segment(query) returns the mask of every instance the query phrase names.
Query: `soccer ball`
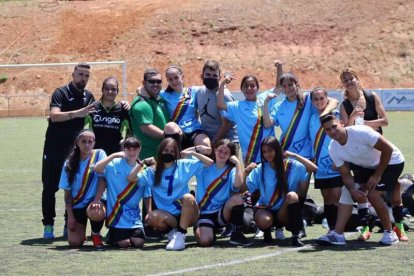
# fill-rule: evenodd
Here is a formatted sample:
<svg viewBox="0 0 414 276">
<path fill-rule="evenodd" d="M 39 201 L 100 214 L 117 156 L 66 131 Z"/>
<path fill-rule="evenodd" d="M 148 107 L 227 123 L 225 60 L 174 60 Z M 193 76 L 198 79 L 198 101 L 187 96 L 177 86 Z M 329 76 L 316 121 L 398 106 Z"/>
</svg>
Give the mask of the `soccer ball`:
<svg viewBox="0 0 414 276">
<path fill-rule="evenodd" d="M 100 208 L 96 207 L 92 207 L 92 204 L 97 204 L 95 203 L 90 203 L 88 207 L 87 208 L 86 213 L 89 219 L 96 222 L 99 222 L 104 220 L 106 215 L 106 209 L 104 205 L 105 204 L 100 203 Z"/>
</svg>

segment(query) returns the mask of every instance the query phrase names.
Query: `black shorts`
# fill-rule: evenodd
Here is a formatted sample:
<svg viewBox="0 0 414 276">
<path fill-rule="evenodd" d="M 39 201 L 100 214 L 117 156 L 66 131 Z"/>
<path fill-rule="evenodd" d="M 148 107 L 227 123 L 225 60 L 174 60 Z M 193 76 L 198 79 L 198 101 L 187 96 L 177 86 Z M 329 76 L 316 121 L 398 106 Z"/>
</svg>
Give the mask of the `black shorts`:
<svg viewBox="0 0 414 276">
<path fill-rule="evenodd" d="M 110 227 L 109 230 L 110 241 L 114 243 L 116 243 L 120 241 L 132 238 L 138 238 L 145 239 L 145 237 L 143 228 L 134 228 L 130 229 L 118 228 L 114 228 Z"/>
<path fill-rule="evenodd" d="M 83 207 L 85 208 L 73 208 L 73 213 L 77 223 L 84 225 L 87 225 L 87 222 L 88 218 L 86 213 L 87 207 Z"/>
<path fill-rule="evenodd" d="M 337 176 L 337 177 L 321 179 L 315 179 L 314 186 L 315 189 L 328 189 L 342 187 L 343 185 L 341 176 Z"/>
<path fill-rule="evenodd" d="M 392 191 L 400 176 L 403 171 L 404 167 L 404 162 L 398 164 L 388 165 L 383 174 L 378 184 L 375 189 L 379 191 Z M 363 184 L 367 183 L 368 179 L 375 173 L 375 169 L 369 169 L 358 166 L 354 164 L 353 169 L 354 178 L 355 182 L 359 184 Z"/>
<path fill-rule="evenodd" d="M 181 142 L 181 149 L 185 149 L 194 146 L 194 142 L 197 135 L 201 134 L 205 134 L 208 138 L 207 134 L 204 130 L 200 129 L 198 129 L 193 132 L 189 133 L 183 133 L 183 136 Z"/>
<path fill-rule="evenodd" d="M 205 214 L 201 214 L 197 223 L 194 227 L 195 230 L 199 227 L 207 227 L 211 228 L 215 230 L 223 227 L 227 225 L 229 223 L 225 221 L 223 213 L 224 209 L 224 205 L 219 211 L 213 213 Z"/>
</svg>

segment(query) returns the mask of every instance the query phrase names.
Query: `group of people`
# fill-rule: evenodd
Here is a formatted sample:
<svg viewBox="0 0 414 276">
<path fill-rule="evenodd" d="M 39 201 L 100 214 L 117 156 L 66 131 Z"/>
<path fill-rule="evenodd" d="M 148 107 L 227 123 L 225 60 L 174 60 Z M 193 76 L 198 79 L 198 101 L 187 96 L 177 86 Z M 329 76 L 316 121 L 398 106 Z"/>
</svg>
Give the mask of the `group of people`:
<svg viewBox="0 0 414 276">
<path fill-rule="evenodd" d="M 103 80 L 101 100 L 95 101 L 91 92 L 85 89 L 90 75 L 90 65 L 79 63 L 74 69 L 71 83 L 56 90 L 52 96 L 49 121 L 43 155 L 42 178 L 43 182 L 42 207 L 45 239 L 54 239 L 55 193 L 60 188 L 65 191 L 65 233 L 71 246 L 80 246 L 86 241 L 87 212 L 107 212 L 101 220 L 91 219 L 91 237 L 95 247 L 103 247 L 101 232 L 105 221 L 110 242 L 120 247 L 140 247 L 153 234 L 168 237 L 167 250 L 181 250 L 185 248 L 187 229 L 193 225 L 196 242 L 201 246 L 211 246 L 214 242 L 218 231 L 227 226 L 230 230 L 230 244 L 248 246 L 253 242 L 244 235 L 249 228 L 263 234 L 265 243 L 273 242 L 273 230 L 276 239 L 284 239 L 284 228 L 292 233 L 291 246 L 303 246 L 302 238 L 306 236 L 302 215 L 302 211 L 313 173 L 316 190 L 320 188 L 324 203 L 324 209 L 330 232 L 316 240 L 320 244 L 345 245 L 343 232 L 356 200 L 362 224 L 360 240 L 368 240 L 371 235 L 368 223 L 368 203 L 374 207 L 384 227 L 384 235 L 380 242 L 387 245 L 408 240 L 402 224 L 402 204 L 398 179 L 404 167 L 404 157 L 398 149 L 381 135 L 383 126 L 388 124 L 384 109 L 377 95 L 364 89 L 356 73 L 348 68 L 339 75 L 345 90 L 345 100 L 338 111 L 338 101 L 329 97 L 325 88 L 318 87 L 307 93 L 302 92 L 297 78 L 292 73 L 283 73 L 283 62 L 276 59 L 276 87 L 259 94 L 259 81 L 253 74 L 242 77 L 240 87 L 245 99 L 236 102 L 226 87 L 236 77 L 230 73 L 223 76 L 219 63 L 210 59 L 204 64 L 201 75 L 203 86 L 185 86 L 184 72 L 180 66 L 173 65 L 164 70 L 168 85 L 162 90 L 163 75 L 156 69 L 146 70 L 136 98 L 131 102 L 117 102 L 118 82 L 113 76 Z M 395 223 L 393 228 L 383 197 L 389 191 Z M 189 182 L 193 176 L 196 180 L 196 191 L 190 191 Z M 275 138 L 275 127 L 280 127 L 281 137 Z M 142 200 L 143 210 L 138 206 Z"/>
</svg>

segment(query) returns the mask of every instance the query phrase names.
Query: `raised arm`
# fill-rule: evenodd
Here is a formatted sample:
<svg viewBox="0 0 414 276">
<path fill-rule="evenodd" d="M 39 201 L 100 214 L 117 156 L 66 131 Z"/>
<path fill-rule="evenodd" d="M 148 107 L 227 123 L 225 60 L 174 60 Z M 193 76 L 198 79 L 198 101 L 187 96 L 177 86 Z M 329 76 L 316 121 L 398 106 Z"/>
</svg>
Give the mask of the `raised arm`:
<svg viewBox="0 0 414 276">
<path fill-rule="evenodd" d="M 185 150 L 181 151 L 181 156 L 184 158 L 189 157 L 187 156 L 191 155 L 195 157 L 201 161 L 204 165 L 206 167 L 211 166 L 214 162 L 212 159 L 200 153 L 194 151 L 194 152 L 188 150 Z"/>
<path fill-rule="evenodd" d="M 280 84 L 279 82 L 280 78 L 283 74 L 283 61 L 281 60 L 275 60 L 274 65 L 276 68 L 276 73 L 275 86 L 273 92 L 273 93 L 278 94 L 276 95 L 280 94 Z"/>
<path fill-rule="evenodd" d="M 274 121 L 270 116 L 269 106 L 269 102 L 271 99 L 276 97 L 276 94 L 271 94 L 269 93 L 266 98 L 264 102 L 263 111 L 263 123 L 265 128 L 269 128 L 273 126 L 274 122 Z"/>
<path fill-rule="evenodd" d="M 295 159 L 304 165 L 309 173 L 311 173 L 316 172 L 317 168 L 316 164 L 300 155 L 289 151 L 285 151 L 284 153 L 286 157 L 290 157 Z"/>
<path fill-rule="evenodd" d="M 221 110 L 227 110 L 227 106 L 225 102 L 224 95 L 224 90 L 227 84 L 228 84 L 234 79 L 234 75 L 230 74 L 226 75 L 225 74 L 223 81 L 220 83 L 218 92 L 217 97 L 217 108 Z"/>
<path fill-rule="evenodd" d="M 105 169 L 106 166 L 115 158 L 122 158 L 125 156 L 123 151 L 121 152 L 117 152 L 110 155 L 96 163 L 93 168 L 95 172 L 99 173 L 103 173 Z"/>
<path fill-rule="evenodd" d="M 245 189 L 243 184 L 244 182 L 244 174 L 243 165 L 242 165 L 237 157 L 237 156 L 234 155 L 230 157 L 230 162 L 234 164 L 236 169 L 235 179 L 233 185 L 233 186 L 241 192 L 243 192 Z"/>
<path fill-rule="evenodd" d="M 339 106 L 339 101 L 334 98 L 328 97 L 328 104 L 324 110 L 320 115 L 321 116 L 322 116 L 337 108 L 338 104 Z"/>
</svg>

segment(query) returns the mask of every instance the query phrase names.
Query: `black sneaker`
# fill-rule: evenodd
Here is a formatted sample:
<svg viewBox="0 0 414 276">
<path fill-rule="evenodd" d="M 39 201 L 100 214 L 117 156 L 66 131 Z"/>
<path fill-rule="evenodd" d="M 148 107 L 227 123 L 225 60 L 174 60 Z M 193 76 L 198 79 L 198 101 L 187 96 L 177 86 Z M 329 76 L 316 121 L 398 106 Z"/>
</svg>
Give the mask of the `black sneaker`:
<svg viewBox="0 0 414 276">
<path fill-rule="evenodd" d="M 305 244 L 300 240 L 299 236 L 292 236 L 291 239 L 291 245 L 295 247 L 303 247 Z"/>
<path fill-rule="evenodd" d="M 273 241 L 272 234 L 271 236 L 272 231 L 270 230 L 265 230 L 264 233 L 264 243 L 272 243 Z"/>
<path fill-rule="evenodd" d="M 230 237 L 233 231 L 233 226 L 234 228 L 233 224 L 230 224 L 226 225 L 226 226 L 223 231 L 220 235 L 221 239 L 222 238 Z"/>
<path fill-rule="evenodd" d="M 307 235 L 305 229 L 303 229 L 299 231 L 298 238 L 301 239 L 307 237 Z"/>
<path fill-rule="evenodd" d="M 234 231 L 236 232 L 232 232 L 230 238 L 230 244 L 246 247 L 250 246 L 252 245 L 252 241 L 251 241 L 245 237 L 243 233 L 240 231 Z"/>
</svg>

